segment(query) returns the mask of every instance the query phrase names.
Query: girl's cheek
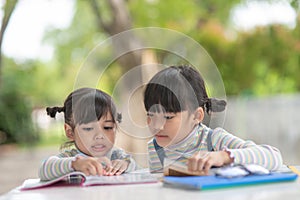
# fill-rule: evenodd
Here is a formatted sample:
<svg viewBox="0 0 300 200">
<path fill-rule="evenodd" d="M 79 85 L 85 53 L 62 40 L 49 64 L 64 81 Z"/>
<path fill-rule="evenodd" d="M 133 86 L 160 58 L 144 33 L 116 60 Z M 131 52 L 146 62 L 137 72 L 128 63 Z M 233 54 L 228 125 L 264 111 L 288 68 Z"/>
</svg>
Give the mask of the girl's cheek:
<svg viewBox="0 0 300 200">
<path fill-rule="evenodd" d="M 109 136 L 108 139 L 110 142 L 114 144 L 115 140 L 115 134 L 113 134 Z"/>
</svg>

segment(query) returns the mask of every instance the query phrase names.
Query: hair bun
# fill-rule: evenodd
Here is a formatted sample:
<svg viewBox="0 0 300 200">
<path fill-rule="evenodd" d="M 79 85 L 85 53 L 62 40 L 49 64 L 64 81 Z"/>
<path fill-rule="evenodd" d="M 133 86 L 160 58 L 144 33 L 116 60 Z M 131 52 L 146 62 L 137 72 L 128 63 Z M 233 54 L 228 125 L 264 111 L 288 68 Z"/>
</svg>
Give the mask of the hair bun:
<svg viewBox="0 0 300 200">
<path fill-rule="evenodd" d="M 120 123 L 121 123 L 122 119 L 122 114 L 121 113 L 117 113 L 117 117 L 116 121 Z"/>
<path fill-rule="evenodd" d="M 49 117 L 55 118 L 57 112 L 60 112 L 58 113 L 63 112 L 64 112 L 65 108 L 64 110 L 64 107 L 47 107 L 46 109 L 47 115 L 51 116 Z"/>
<path fill-rule="evenodd" d="M 214 112 L 221 112 L 225 110 L 227 103 L 225 100 L 221 100 L 214 98 L 208 98 L 208 99 L 205 105 L 207 113 Z"/>
</svg>

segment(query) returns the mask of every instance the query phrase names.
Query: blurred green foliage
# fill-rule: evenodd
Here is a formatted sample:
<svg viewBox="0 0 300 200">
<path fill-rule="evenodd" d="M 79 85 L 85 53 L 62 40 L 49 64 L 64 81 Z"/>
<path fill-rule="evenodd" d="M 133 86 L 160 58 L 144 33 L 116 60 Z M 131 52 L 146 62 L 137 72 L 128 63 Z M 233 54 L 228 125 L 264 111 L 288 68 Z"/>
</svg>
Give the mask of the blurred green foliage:
<svg viewBox="0 0 300 200">
<path fill-rule="evenodd" d="M 282 25 L 273 25 L 266 27 L 259 27 L 250 32 L 242 32 L 238 33 L 236 39 L 231 40 L 226 39 L 225 33 L 219 35 L 209 34 L 209 30 L 205 33 L 199 34 L 195 36 L 210 54 L 218 67 L 222 76 L 225 85 L 226 91 L 228 95 L 245 95 L 264 96 L 269 95 L 300 92 L 300 85 L 296 76 L 300 71 L 300 50 L 299 48 L 300 40 L 297 34 L 299 34 L 299 20 L 296 28 L 291 30 Z M 208 30 L 219 26 L 216 24 L 211 27 L 207 27 Z"/>
<path fill-rule="evenodd" d="M 0 138 L 1 138 L 0 142 L 11 143 L 17 143 L 31 146 L 30 145 L 34 144 L 38 141 L 39 137 L 36 130 L 34 129 L 31 118 L 32 102 L 29 97 L 21 91 L 25 88 L 31 87 L 32 82 L 30 80 L 29 76 L 27 76 L 27 69 L 24 70 L 19 68 L 12 62 L 8 62 L 10 67 L 9 70 L 4 70 L 3 72 L 2 81 L 5 82 L 5 86 L 2 85 L 1 89 L 0 98 Z"/>
<path fill-rule="evenodd" d="M 270 95 L 280 93 L 294 93 L 300 91 L 300 83 L 297 76 L 300 72 L 300 22 L 299 11 L 296 25 L 293 29 L 280 25 L 274 25 L 259 27 L 248 32 L 242 32 L 231 27 L 229 19 L 232 8 L 242 2 L 238 0 L 223 1 L 215 0 L 187 1 L 175 0 L 149 0 L 145 1 L 134 0 L 126 1 L 132 22 L 132 28 L 155 26 L 172 29 L 183 33 L 195 40 L 204 47 L 214 60 L 222 76 L 227 95 L 251 95 L 255 96 Z M 55 52 L 52 60 L 46 62 L 31 60 L 19 62 L 8 58 L 4 59 L 2 71 L 0 94 L 0 142 L 34 143 L 40 139 L 38 131 L 31 123 L 31 111 L 35 108 L 58 105 L 62 105 L 63 101 L 73 88 L 78 71 L 91 50 L 102 41 L 110 37 L 104 31 L 100 31 L 97 27 L 97 21 L 91 8 L 87 1 L 78 0 L 76 4 L 73 21 L 69 27 L 64 30 L 56 29 L 49 29 L 45 35 L 44 42 L 54 46 Z M 113 63 L 105 78 L 98 83 L 107 93 L 112 91 L 115 82 L 121 73 L 118 63 Z M 102 12 L 106 21 L 112 20 L 108 5 L 99 0 L 98 1 L 102 6 Z M 299 4 L 295 4 L 295 1 L 291 1 L 295 9 L 299 9 Z M 163 52 L 158 59 L 165 60 Z"/>
</svg>

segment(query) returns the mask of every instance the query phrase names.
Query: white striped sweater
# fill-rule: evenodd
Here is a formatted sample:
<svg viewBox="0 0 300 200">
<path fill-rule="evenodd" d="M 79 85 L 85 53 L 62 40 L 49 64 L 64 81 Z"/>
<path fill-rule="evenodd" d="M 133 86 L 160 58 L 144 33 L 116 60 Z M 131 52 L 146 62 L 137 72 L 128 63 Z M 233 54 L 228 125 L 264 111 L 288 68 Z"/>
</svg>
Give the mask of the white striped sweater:
<svg viewBox="0 0 300 200">
<path fill-rule="evenodd" d="M 248 140 L 246 141 L 231 134 L 221 128 L 217 128 L 213 130 L 211 138 L 213 149 L 215 151 L 221 151 L 225 149 L 230 152 L 230 156 L 234 158 L 233 164 L 257 164 L 262 166 L 270 170 L 275 170 L 280 168 L 282 164 L 282 157 L 280 151 L 276 148 L 269 145 L 257 145 L 252 141 Z M 191 155 L 197 152 L 202 151 L 208 151 L 207 138 L 208 133 L 211 129 L 202 124 L 201 124 L 195 128 L 190 135 L 180 142 L 176 144 L 171 145 L 164 149 L 165 155 L 168 160 L 178 160 L 179 155 Z M 163 168 L 162 164 L 157 153 L 152 139 L 148 144 L 149 167 L 151 172 L 162 172 Z M 182 157 L 179 160 L 181 163 L 186 164 L 187 159 Z"/>
<path fill-rule="evenodd" d="M 72 161 L 74 161 L 75 157 L 79 155 L 87 157 L 87 155 L 83 153 L 76 149 L 72 149 L 70 150 L 66 150 L 58 155 L 54 156 L 51 156 L 45 160 L 43 162 L 39 170 L 39 178 L 43 181 L 53 180 L 54 179 L 62 176 L 74 171 L 74 170 L 71 165 L 72 165 Z M 128 169 L 124 172 L 127 172 L 135 170 L 137 166 L 134 160 L 130 155 L 125 153 L 122 149 L 118 148 L 114 148 L 105 156 L 107 157 L 111 160 L 119 159 L 124 160 L 128 160 L 129 162 Z"/>
</svg>

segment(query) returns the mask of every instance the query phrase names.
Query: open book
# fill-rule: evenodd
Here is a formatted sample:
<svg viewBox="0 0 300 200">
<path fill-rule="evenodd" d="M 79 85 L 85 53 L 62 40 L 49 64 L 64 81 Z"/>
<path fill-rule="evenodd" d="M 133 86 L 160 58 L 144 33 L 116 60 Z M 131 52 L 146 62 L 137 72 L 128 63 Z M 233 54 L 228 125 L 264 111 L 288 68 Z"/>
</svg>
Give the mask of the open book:
<svg viewBox="0 0 300 200">
<path fill-rule="evenodd" d="M 182 164 L 178 162 L 174 162 L 174 163 L 167 165 L 164 168 L 164 176 L 201 176 L 205 175 L 203 171 L 189 171 L 186 165 L 182 165 Z"/>
<path fill-rule="evenodd" d="M 173 162 L 168 161 L 164 168 L 164 176 L 204 176 L 215 175 L 229 178 L 236 177 L 240 177 L 250 175 L 250 174 L 263 175 L 271 174 L 271 172 L 265 168 L 261 166 L 254 164 L 237 165 L 231 166 L 225 166 L 217 168 L 211 168 L 208 174 L 204 174 L 204 172 L 202 171 L 192 171 L 188 170 L 187 166 L 184 164 L 180 162 L 173 161 Z M 300 175 L 300 170 L 295 166 L 288 166 L 284 165 L 279 169 L 272 172 L 275 173 L 294 173 Z"/>
<path fill-rule="evenodd" d="M 87 176 L 81 172 L 73 172 L 49 181 L 40 181 L 40 179 L 26 179 L 20 188 L 20 190 L 26 190 L 40 188 L 48 186 L 66 186 L 75 185 L 82 186 L 105 185 L 116 185 L 127 184 L 150 183 L 154 183 L 159 182 L 157 178 L 148 172 L 137 172 L 125 173 L 121 175 L 117 176 Z"/>
<path fill-rule="evenodd" d="M 170 160 L 165 158 L 164 162 L 165 164 L 163 172 L 164 176 L 205 176 L 204 172 L 202 171 L 192 171 L 188 170 L 187 165 L 181 162 L 175 161 Z M 208 175 L 213 175 L 215 170 L 211 169 Z"/>
</svg>

